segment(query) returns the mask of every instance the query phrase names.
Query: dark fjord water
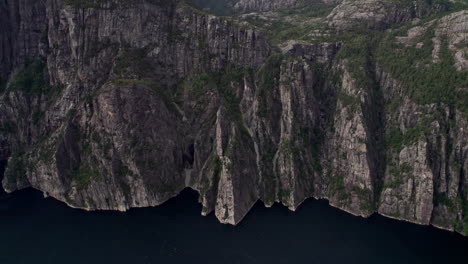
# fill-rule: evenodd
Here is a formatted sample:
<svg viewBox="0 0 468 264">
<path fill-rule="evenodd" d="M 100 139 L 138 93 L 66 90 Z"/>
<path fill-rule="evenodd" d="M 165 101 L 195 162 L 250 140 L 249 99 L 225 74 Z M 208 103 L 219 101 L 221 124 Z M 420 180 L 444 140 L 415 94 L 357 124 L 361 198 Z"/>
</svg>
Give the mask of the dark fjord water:
<svg viewBox="0 0 468 264">
<path fill-rule="evenodd" d="M 0 193 L 0 264 L 31 263 L 129 263 L 133 264 L 148 263 L 339 263 L 465 263 L 468 258 L 468 239 L 454 233 L 392 220 L 379 216 L 364 219 L 352 216 L 330 207 L 323 201 L 308 200 L 294 213 L 279 205 L 269 209 L 258 203 L 238 227 L 226 226 L 218 223 L 213 215 L 206 217 L 200 216 L 201 207 L 197 202 L 197 193 L 186 190 L 178 197 L 157 208 L 134 209 L 126 213 L 112 212 L 87 212 L 70 208 L 53 199 L 44 199 L 38 191 L 26 190 L 8 196 Z"/>
</svg>

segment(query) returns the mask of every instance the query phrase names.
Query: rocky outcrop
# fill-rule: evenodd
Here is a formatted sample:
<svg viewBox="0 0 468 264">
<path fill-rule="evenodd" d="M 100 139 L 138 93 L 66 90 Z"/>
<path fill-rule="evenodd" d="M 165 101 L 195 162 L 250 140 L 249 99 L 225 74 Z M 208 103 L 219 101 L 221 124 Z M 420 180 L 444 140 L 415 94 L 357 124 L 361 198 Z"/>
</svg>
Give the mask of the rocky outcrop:
<svg viewBox="0 0 468 264">
<path fill-rule="evenodd" d="M 18 153 L 10 163 L 4 187 L 9 191 L 32 186 L 75 207 L 94 209 L 112 209 L 125 210 L 131 207 L 157 205 L 173 196 L 192 183 L 186 179 L 192 170 L 197 174 L 201 168 L 193 167 L 197 135 L 179 132 L 187 116 L 183 111 L 193 111 L 171 102 L 178 86 L 173 81 L 200 72 L 217 72 L 230 65 L 235 68 L 254 67 L 261 64 L 269 53 L 269 48 L 261 34 L 249 29 L 245 29 L 213 16 L 196 14 L 188 6 L 150 4 L 143 1 L 127 6 L 115 6 L 113 2 L 101 3 L 91 8 L 65 4 L 61 1 L 56 1 L 47 6 L 49 25 L 47 33 L 50 47 L 61 47 L 52 50 L 38 67 L 27 67 L 15 78 L 29 78 L 22 73 L 30 71 L 34 74 L 44 75 L 57 92 L 47 91 L 32 92 L 23 87 L 10 85 L 4 96 L 2 124 L 5 129 L 4 139 L 5 159 L 10 152 Z M 147 151 L 147 145 L 157 152 L 156 140 L 167 150 L 167 158 Z M 142 158 L 136 161 L 124 160 L 130 156 L 138 157 L 136 151 L 147 154 L 149 161 Z M 231 219 L 232 224 L 239 221 L 250 207 L 242 208 L 243 212 Z M 147 142 L 137 140 L 141 131 L 148 132 Z M 154 115 L 150 113 L 158 113 L 149 119 L 140 120 L 138 115 Z M 191 126 L 184 129 L 198 131 L 203 124 L 197 123 L 197 127 Z M 163 134 L 174 136 L 172 146 Z M 213 109 L 219 108 L 219 98 L 213 101 Z M 192 115 L 192 120 L 211 122 Z M 235 185 L 235 192 L 246 189 Z M 32 145 L 22 150 L 24 142 Z M 113 144 L 118 141 L 120 146 L 115 149 Z M 13 131 L 25 131 L 15 136 Z M 106 114 L 113 115 L 111 119 L 105 118 Z M 182 137 L 188 137 L 191 142 L 186 142 Z M 18 172 L 15 168 L 27 166 Z M 95 158 L 101 155 L 110 159 Z M 237 196 L 243 199 L 243 191 Z M 13 124 L 13 118 L 20 118 Z M 168 120 L 175 121 L 169 125 Z M 172 173 L 180 175 L 175 178 Z"/>
<path fill-rule="evenodd" d="M 425 17 L 434 12 L 439 12 L 447 9 L 447 4 L 436 2 L 428 4 L 426 1 L 394 1 L 372 0 L 345 0 L 338 5 L 327 17 L 329 26 L 336 28 L 339 30 L 348 30 L 352 28 L 368 28 L 380 30 L 386 29 L 392 25 L 410 21 L 415 18 Z"/>
<path fill-rule="evenodd" d="M 440 50 L 444 40 L 448 42 L 448 48 L 454 52 L 455 66 L 459 71 L 468 69 L 468 57 L 467 53 L 468 49 L 466 46 L 468 35 L 468 22 L 466 19 L 468 15 L 468 11 L 464 11 L 456 12 L 442 18 L 439 22 L 435 31 L 435 37 L 433 40 L 434 45 L 433 54 L 433 59 L 436 63 L 440 61 Z"/>
<path fill-rule="evenodd" d="M 447 106 L 440 106 L 432 105 L 420 106 L 408 99 L 404 99 L 395 113 L 389 114 L 389 131 L 387 131 L 391 141 L 387 150 L 388 159 L 380 205 L 378 211 L 384 215 L 421 224 L 431 224 L 451 230 L 459 228 L 456 223 L 463 222 L 464 209 L 463 200 L 465 199 L 466 181 L 464 177 L 465 165 L 458 165 L 466 160 L 466 136 L 460 126 L 464 126 L 465 121 L 462 113 Z M 380 78 L 388 88 L 398 92 L 401 88 L 400 84 L 390 80 L 388 74 L 381 72 Z"/>
<path fill-rule="evenodd" d="M 328 37 L 327 41 L 287 41 L 277 48 L 272 48 L 262 33 L 243 24 L 201 12 L 184 3 L 175 1 L 103 1 L 91 2 L 52 0 L 32 2 L 5 1 L 0 7 L 8 12 L 10 19 L 2 18 L 1 76 L 8 83 L 0 93 L 0 161 L 8 160 L 2 187 L 9 192 L 29 187 L 35 188 L 74 207 L 90 210 L 118 210 L 159 205 L 188 187 L 199 191 L 204 215 L 213 212 L 222 223 L 238 224 L 259 199 L 269 207 L 278 201 L 294 211 L 308 197 L 328 199 L 331 204 L 356 215 L 368 216 L 376 212 L 399 219 L 463 232 L 466 227 L 466 172 L 468 151 L 465 110 L 459 101 L 423 102 L 396 69 L 370 45 L 357 45 L 349 52 L 354 43 Z M 464 12 L 458 12 L 433 21 L 409 26 L 408 36 L 388 34 L 377 46 L 400 45 L 397 50 L 422 48 L 432 44 L 429 62 L 437 63 L 432 54 L 442 54 L 441 62 L 445 63 L 445 45 L 463 58 Z M 416 17 L 399 9 L 397 18 L 380 17 L 380 8 L 375 12 L 365 11 L 369 20 L 380 29 Z M 339 22 L 337 9 L 329 21 L 335 29 L 344 30 L 351 23 Z M 456 59 L 454 64 L 460 74 L 464 69 L 462 60 Z M 462 93 L 466 87 L 458 85 L 453 92 Z M 422 37 L 434 31 L 434 36 L 428 40 Z M 375 1 L 364 6 L 371 9 Z M 340 6 L 352 5 L 346 1 Z"/>
<path fill-rule="evenodd" d="M 251 0 L 240 0 L 234 5 L 234 9 L 239 12 L 244 12 L 255 11 L 257 12 L 274 10 L 276 9 L 296 7 L 304 4 L 308 1 L 306 0 Z"/>
<path fill-rule="evenodd" d="M 197 6 L 201 8 L 215 13 L 219 13 L 224 15 L 227 13 L 239 13 L 260 12 L 264 12 L 278 10 L 286 8 L 297 8 L 319 3 L 332 4 L 338 4 L 343 0 L 215 0 L 217 1 L 209 0 L 192 0 Z"/>
</svg>

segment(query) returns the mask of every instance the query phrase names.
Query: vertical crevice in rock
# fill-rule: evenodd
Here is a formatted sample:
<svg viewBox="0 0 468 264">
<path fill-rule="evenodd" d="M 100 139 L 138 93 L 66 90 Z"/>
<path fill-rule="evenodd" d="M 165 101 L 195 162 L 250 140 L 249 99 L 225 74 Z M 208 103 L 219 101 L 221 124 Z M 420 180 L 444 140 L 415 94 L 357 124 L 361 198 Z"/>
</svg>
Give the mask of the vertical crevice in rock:
<svg viewBox="0 0 468 264">
<path fill-rule="evenodd" d="M 11 41 L 12 37 L 11 22 L 10 23 L 11 18 L 10 9 L 7 1 L 0 1 L 0 14 L 2 14 L 0 17 L 0 85 L 3 85 L 8 77 L 10 71 L 11 65 L 12 49 L 12 45 Z M 0 86 L 0 92 L 2 90 Z"/>
<path fill-rule="evenodd" d="M 79 169 L 81 161 L 81 156 L 79 143 L 80 139 L 80 133 L 79 129 L 76 125 L 70 124 L 65 130 L 56 152 L 55 157 L 58 173 L 61 177 L 60 178 L 66 179 L 70 177 L 73 173 Z"/>
<path fill-rule="evenodd" d="M 5 170 L 7 165 L 7 160 L 0 160 L 0 183 L 2 182 L 4 175 Z M 3 196 L 1 195 L 5 194 L 5 192 L 2 186 L 0 184 L 0 196 Z"/>
<path fill-rule="evenodd" d="M 194 163 L 195 147 L 193 143 L 187 146 L 182 156 L 182 160 L 184 165 L 184 168 L 189 169 L 191 169 L 192 168 Z"/>
<path fill-rule="evenodd" d="M 370 52 L 366 60 L 366 64 L 367 76 L 370 80 L 370 84 L 367 88 L 367 97 L 362 105 L 365 127 L 367 136 L 366 145 L 368 151 L 367 153 L 367 157 L 373 188 L 373 206 L 376 211 L 380 200 L 380 195 L 382 191 L 384 179 L 386 162 L 385 139 L 385 122 L 384 97 L 382 89 L 377 80 L 377 76 L 375 71 L 376 67 L 374 63 L 371 59 L 372 55 Z"/>
</svg>

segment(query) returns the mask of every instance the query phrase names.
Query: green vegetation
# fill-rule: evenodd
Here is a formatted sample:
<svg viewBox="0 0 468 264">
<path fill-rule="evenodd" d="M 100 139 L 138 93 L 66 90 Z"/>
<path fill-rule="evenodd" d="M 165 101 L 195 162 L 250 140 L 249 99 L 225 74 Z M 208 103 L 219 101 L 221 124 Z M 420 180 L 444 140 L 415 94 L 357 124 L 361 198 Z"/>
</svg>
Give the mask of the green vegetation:
<svg viewBox="0 0 468 264">
<path fill-rule="evenodd" d="M 203 96 L 209 91 L 216 91 L 217 87 L 216 79 L 210 74 L 206 73 L 190 76 L 181 82 L 179 89 L 181 91 L 188 92 L 190 97 L 198 101 L 203 99 Z"/>
<path fill-rule="evenodd" d="M 58 98 L 58 96 L 64 87 L 60 85 L 53 86 L 49 85 L 46 75 L 46 63 L 39 59 L 37 59 L 25 65 L 23 69 L 14 75 L 13 78 L 8 87 L 7 86 L 5 92 L 19 92 L 28 97 L 35 97 L 45 102 L 50 106 L 52 102 Z M 39 106 L 34 107 L 36 108 L 31 109 L 28 115 L 33 125 L 40 125 L 43 118 L 44 114 Z M 9 101 L 9 97 L 5 97 L 5 101 Z M 1 86 L 0 91 L 1 93 Z"/>
<path fill-rule="evenodd" d="M 76 8 L 98 8 L 100 7 L 102 2 L 105 2 L 102 0 L 65 0 L 65 3 L 66 5 L 70 5 Z M 125 3 L 130 2 L 127 0 L 121 1 Z"/>
<path fill-rule="evenodd" d="M 463 208 L 463 230 L 462 232 L 466 235 L 468 235 L 468 202 L 466 194 L 466 190 L 465 193 L 465 198 L 463 200 L 461 199 L 458 200 L 461 201 Z"/>
<path fill-rule="evenodd" d="M 233 14 L 232 3 L 233 5 L 233 0 L 187 0 L 188 4 L 195 6 L 194 10 L 196 10 L 202 14 L 206 14 L 200 10 L 205 10 L 209 11 L 209 12 L 219 16 L 226 16 L 231 15 Z M 183 2 L 180 3 L 187 5 L 187 3 Z"/>
<path fill-rule="evenodd" d="M 455 159 L 452 159 L 450 163 L 450 166 L 453 171 L 458 172 L 459 172 L 462 167 L 459 161 Z"/>
<path fill-rule="evenodd" d="M 291 196 L 291 190 L 287 189 L 282 189 L 280 186 L 280 189 L 278 193 L 278 198 L 279 200 L 284 202 L 285 201 L 289 201 L 289 200 Z"/>
<path fill-rule="evenodd" d="M 21 91 L 30 94 L 34 94 L 36 95 L 49 93 L 52 89 L 47 83 L 44 76 L 45 66 L 44 62 L 40 60 L 36 60 L 27 65 L 23 70 L 17 73 L 8 88 L 11 91 Z"/>
<path fill-rule="evenodd" d="M 393 181 L 389 182 L 384 185 L 384 189 L 388 188 L 395 189 L 402 185 L 404 182 L 404 177 L 408 177 L 412 176 L 413 168 L 408 163 L 404 163 L 400 165 L 397 164 L 393 162 L 389 162 L 388 166 L 390 174 L 393 176 Z"/>
<path fill-rule="evenodd" d="M 239 107 L 240 101 L 236 93 L 236 88 L 242 83 L 244 78 L 250 78 L 252 71 L 246 68 L 229 65 L 223 71 L 215 73 L 204 73 L 192 75 L 181 82 L 177 90 L 177 97 L 187 93 L 191 99 L 195 99 L 197 102 L 202 103 L 205 96 L 208 92 L 214 92 L 219 95 L 221 104 L 225 109 L 227 111 L 228 117 L 232 121 L 238 122 L 242 121 L 242 116 Z"/>
<path fill-rule="evenodd" d="M 342 103 L 344 108 L 348 108 L 348 112 L 347 119 L 350 120 L 354 117 L 356 112 L 357 112 L 360 107 L 360 102 L 361 104 L 360 98 L 349 95 L 345 92 L 344 91 L 340 91 L 339 96 L 338 96 L 341 103 Z"/>
<path fill-rule="evenodd" d="M 337 55 L 338 59 L 346 60 L 347 66 L 346 68 L 350 73 L 353 78 L 357 82 L 357 86 L 363 89 L 373 89 L 376 85 L 373 70 L 374 72 L 374 65 L 373 56 L 374 48 L 378 43 L 380 39 L 380 34 L 381 33 L 357 30 L 358 31 L 344 34 L 343 39 L 345 43 Z"/>
<path fill-rule="evenodd" d="M 372 199 L 372 191 L 366 188 L 364 189 L 358 188 L 360 187 L 355 186 L 353 189 L 354 193 L 355 192 L 359 199 L 360 203 L 359 205 L 361 210 L 363 210 L 369 212 L 375 209 L 374 208 L 374 207 Z"/>
<path fill-rule="evenodd" d="M 114 69 L 114 73 L 119 76 L 126 78 L 130 76 L 135 79 L 138 79 L 151 77 L 154 71 L 154 67 L 152 66 L 151 62 L 147 57 L 147 53 L 145 49 L 135 48 L 127 48 L 123 49 L 120 55 L 117 59 Z"/>
<path fill-rule="evenodd" d="M 370 89 L 376 86 L 374 74 L 375 63 L 383 67 L 386 72 L 390 73 L 392 77 L 398 80 L 406 90 L 411 99 L 418 104 L 438 104 L 443 103 L 457 108 L 468 117 L 468 93 L 463 89 L 458 89 L 468 84 L 468 71 L 457 71 L 454 66 L 454 59 L 452 51 L 448 49 L 447 41 L 443 38 L 440 53 L 440 62 L 434 63 L 432 58 L 434 30 L 438 23 L 434 23 L 423 35 L 416 39 L 415 43 L 422 43 L 422 47 L 406 46 L 396 41 L 396 37 L 406 35 L 407 30 L 415 25 L 396 25 L 394 29 L 385 33 L 356 28 L 352 31 L 343 34 L 338 38 L 345 43 L 338 54 L 338 59 L 345 59 L 349 70 L 359 87 Z M 385 106 L 390 110 L 396 110 L 401 102 L 401 98 L 395 98 Z M 437 14 L 426 19 L 433 19 L 441 14 Z M 421 21 L 420 26 L 425 24 Z"/>
<path fill-rule="evenodd" d="M 112 82 L 113 84 L 122 86 L 125 85 L 139 84 L 143 85 L 150 86 L 154 85 L 155 83 L 154 79 L 148 78 L 145 78 L 141 79 L 116 79 L 112 80 Z"/>
<path fill-rule="evenodd" d="M 222 162 L 216 154 L 212 154 L 207 162 L 207 165 L 204 171 L 202 181 L 200 192 L 201 196 L 204 196 L 209 191 L 217 191 L 217 186 L 219 182 L 222 170 Z M 212 177 L 207 177 L 209 176 L 211 172 Z"/>
<path fill-rule="evenodd" d="M 72 5 L 76 7 L 91 7 L 93 6 L 95 1 L 93 0 L 66 0 L 64 1 L 66 5 Z"/>
<path fill-rule="evenodd" d="M 422 48 L 412 47 L 414 46 L 407 47 L 395 41 L 395 37 L 399 32 L 392 33 L 381 40 L 376 52 L 376 56 L 377 60 L 392 76 L 400 81 L 407 90 L 410 97 L 418 104 L 435 104 L 443 103 L 454 106 L 461 110 L 466 115 L 468 115 L 468 93 L 457 88 L 464 87 L 468 84 L 468 71 L 457 71 L 454 66 L 454 60 L 452 52 L 449 50 L 446 40 L 443 40 L 440 52 L 440 62 L 432 63 L 432 52 L 433 48 L 432 39 L 434 35 L 434 29 L 430 27 L 428 31 L 416 41 L 423 44 Z"/>
<path fill-rule="evenodd" d="M 289 157 L 293 160 L 295 160 L 299 154 L 300 150 L 300 149 L 292 144 L 291 141 L 283 141 L 280 146 L 279 149 L 280 152 L 287 157 Z"/>
<path fill-rule="evenodd" d="M 312 2 L 303 7 L 296 8 L 282 9 L 274 12 L 264 13 L 260 16 L 257 14 L 253 14 L 242 17 L 242 20 L 246 21 L 250 24 L 260 29 L 265 33 L 268 40 L 275 45 L 282 43 L 288 40 L 297 40 L 309 42 L 324 41 L 330 37 L 324 36 L 315 36 L 311 34 L 314 30 L 325 29 L 325 25 L 322 23 L 321 19 L 331 12 L 335 5 L 328 5 L 321 2 Z"/>
<path fill-rule="evenodd" d="M 92 4 L 97 1 L 91 0 L 64 0 L 65 4 L 69 5 L 80 6 L 88 6 L 92 5 Z"/>
<path fill-rule="evenodd" d="M 385 139 L 385 143 L 388 148 L 393 149 L 398 153 L 402 150 L 404 146 L 408 146 L 416 142 L 423 137 L 427 128 L 423 122 L 417 124 L 414 128 L 410 128 L 404 133 L 398 128 L 393 129 L 388 132 Z"/>
<path fill-rule="evenodd" d="M 343 105 L 343 107 L 347 107 L 350 106 L 355 107 L 353 106 L 359 105 L 360 101 L 359 98 L 349 95 L 346 93 L 342 91 L 339 95 L 339 98 Z"/>
<path fill-rule="evenodd" d="M 446 206 L 449 212 L 453 215 L 459 219 L 451 221 L 453 222 L 451 223 L 455 230 L 460 232 L 468 236 L 468 200 L 459 196 L 454 199 L 448 197 L 447 193 L 435 193 L 433 200 L 435 206 Z M 461 219 L 458 218 L 458 215 L 461 210 Z"/>
<path fill-rule="evenodd" d="M 435 206 L 442 205 L 446 206 L 449 210 L 450 212 L 454 213 L 456 209 L 457 205 L 458 204 L 448 197 L 447 193 L 435 193 L 433 198 L 434 204 Z"/>
<path fill-rule="evenodd" d="M 104 9 L 103 8 L 110 10 L 122 8 L 122 9 L 134 7 L 139 2 L 132 0 L 116 0 L 112 1 L 108 0 L 64 0 L 66 5 L 69 5 L 79 9 L 94 8 Z M 166 6 L 169 4 L 173 4 L 177 1 L 169 0 L 146 0 L 154 5 Z"/>
<path fill-rule="evenodd" d="M 91 182 L 99 177 L 99 173 L 97 170 L 92 168 L 88 166 L 82 166 L 77 170 L 72 172 L 71 176 L 72 178 L 75 182 L 78 190 L 82 190 L 87 188 Z"/>
<path fill-rule="evenodd" d="M 459 11 L 463 10 L 467 10 L 468 8 L 468 1 L 464 0 L 454 0 L 449 2 L 449 8 L 448 10 L 451 12 Z M 447 0 L 438 0 L 441 1 L 448 2 Z"/>
<path fill-rule="evenodd" d="M 436 194 L 434 197 L 434 205 L 442 205 L 446 206 L 451 213 L 455 215 L 456 219 L 452 221 L 452 225 L 456 231 L 460 232 L 465 235 L 468 235 L 468 201 L 466 198 L 466 191 L 465 194 L 465 198 L 459 196 L 454 200 L 449 198 L 446 193 Z M 460 210 L 461 212 L 461 218 L 458 218 Z"/>
<path fill-rule="evenodd" d="M 344 178 L 339 176 L 335 176 L 330 179 L 329 188 L 331 195 L 337 195 L 339 201 L 343 201 L 344 202 L 348 200 L 350 198 L 348 192 L 347 194 L 346 188 L 344 184 Z"/>
<path fill-rule="evenodd" d="M 228 113 L 229 118 L 233 121 L 238 122 L 240 127 L 244 127 L 242 123 L 242 115 L 239 107 L 240 101 L 235 92 L 232 84 L 233 82 L 239 84 L 243 82 L 243 78 L 248 75 L 249 71 L 247 69 L 230 66 L 226 68 L 223 72 L 219 74 L 215 74 L 215 79 L 218 84 L 218 92 L 221 98 L 221 104 L 224 106 Z"/>
</svg>

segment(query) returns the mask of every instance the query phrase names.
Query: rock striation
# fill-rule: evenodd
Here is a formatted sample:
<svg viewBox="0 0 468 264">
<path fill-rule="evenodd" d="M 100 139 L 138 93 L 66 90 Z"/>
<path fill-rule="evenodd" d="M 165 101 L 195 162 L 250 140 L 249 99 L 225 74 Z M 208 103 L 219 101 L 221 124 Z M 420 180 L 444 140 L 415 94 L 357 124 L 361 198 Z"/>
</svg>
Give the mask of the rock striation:
<svg viewBox="0 0 468 264">
<path fill-rule="evenodd" d="M 332 205 L 364 218 L 376 212 L 394 218 L 466 233 L 468 214 L 466 170 L 468 161 L 466 90 L 466 59 L 467 11 L 459 11 L 424 20 L 416 19 L 439 11 L 439 5 L 426 9 L 401 9 L 391 1 L 344 1 L 323 16 L 328 38 L 310 41 L 292 38 L 277 47 L 272 44 L 266 31 L 237 20 L 221 18 L 200 11 L 182 1 L 156 0 L 122 1 L 32 0 L 10 1 L 0 2 L 0 45 L 0 162 L 8 162 L 2 184 L 7 192 L 31 187 L 75 207 L 90 210 L 119 210 L 160 205 L 187 187 L 198 191 L 203 215 L 214 213 L 221 222 L 235 225 L 241 221 L 255 203 L 260 200 L 268 207 L 278 201 L 294 211 L 307 197 L 328 199 Z M 302 1 L 238 1 L 237 8 L 260 11 L 294 6 Z M 349 38 L 331 37 L 332 32 L 343 32 L 356 25 L 349 21 L 363 21 L 368 34 L 360 33 Z M 428 76 L 441 74 L 454 80 L 443 90 Z M 406 61 L 398 52 L 421 55 L 420 60 Z M 404 74 L 411 69 L 413 78 L 421 78 L 417 83 Z M 403 23 L 398 30 L 386 30 L 389 26 Z M 388 5 L 395 11 L 388 14 Z"/>
</svg>

